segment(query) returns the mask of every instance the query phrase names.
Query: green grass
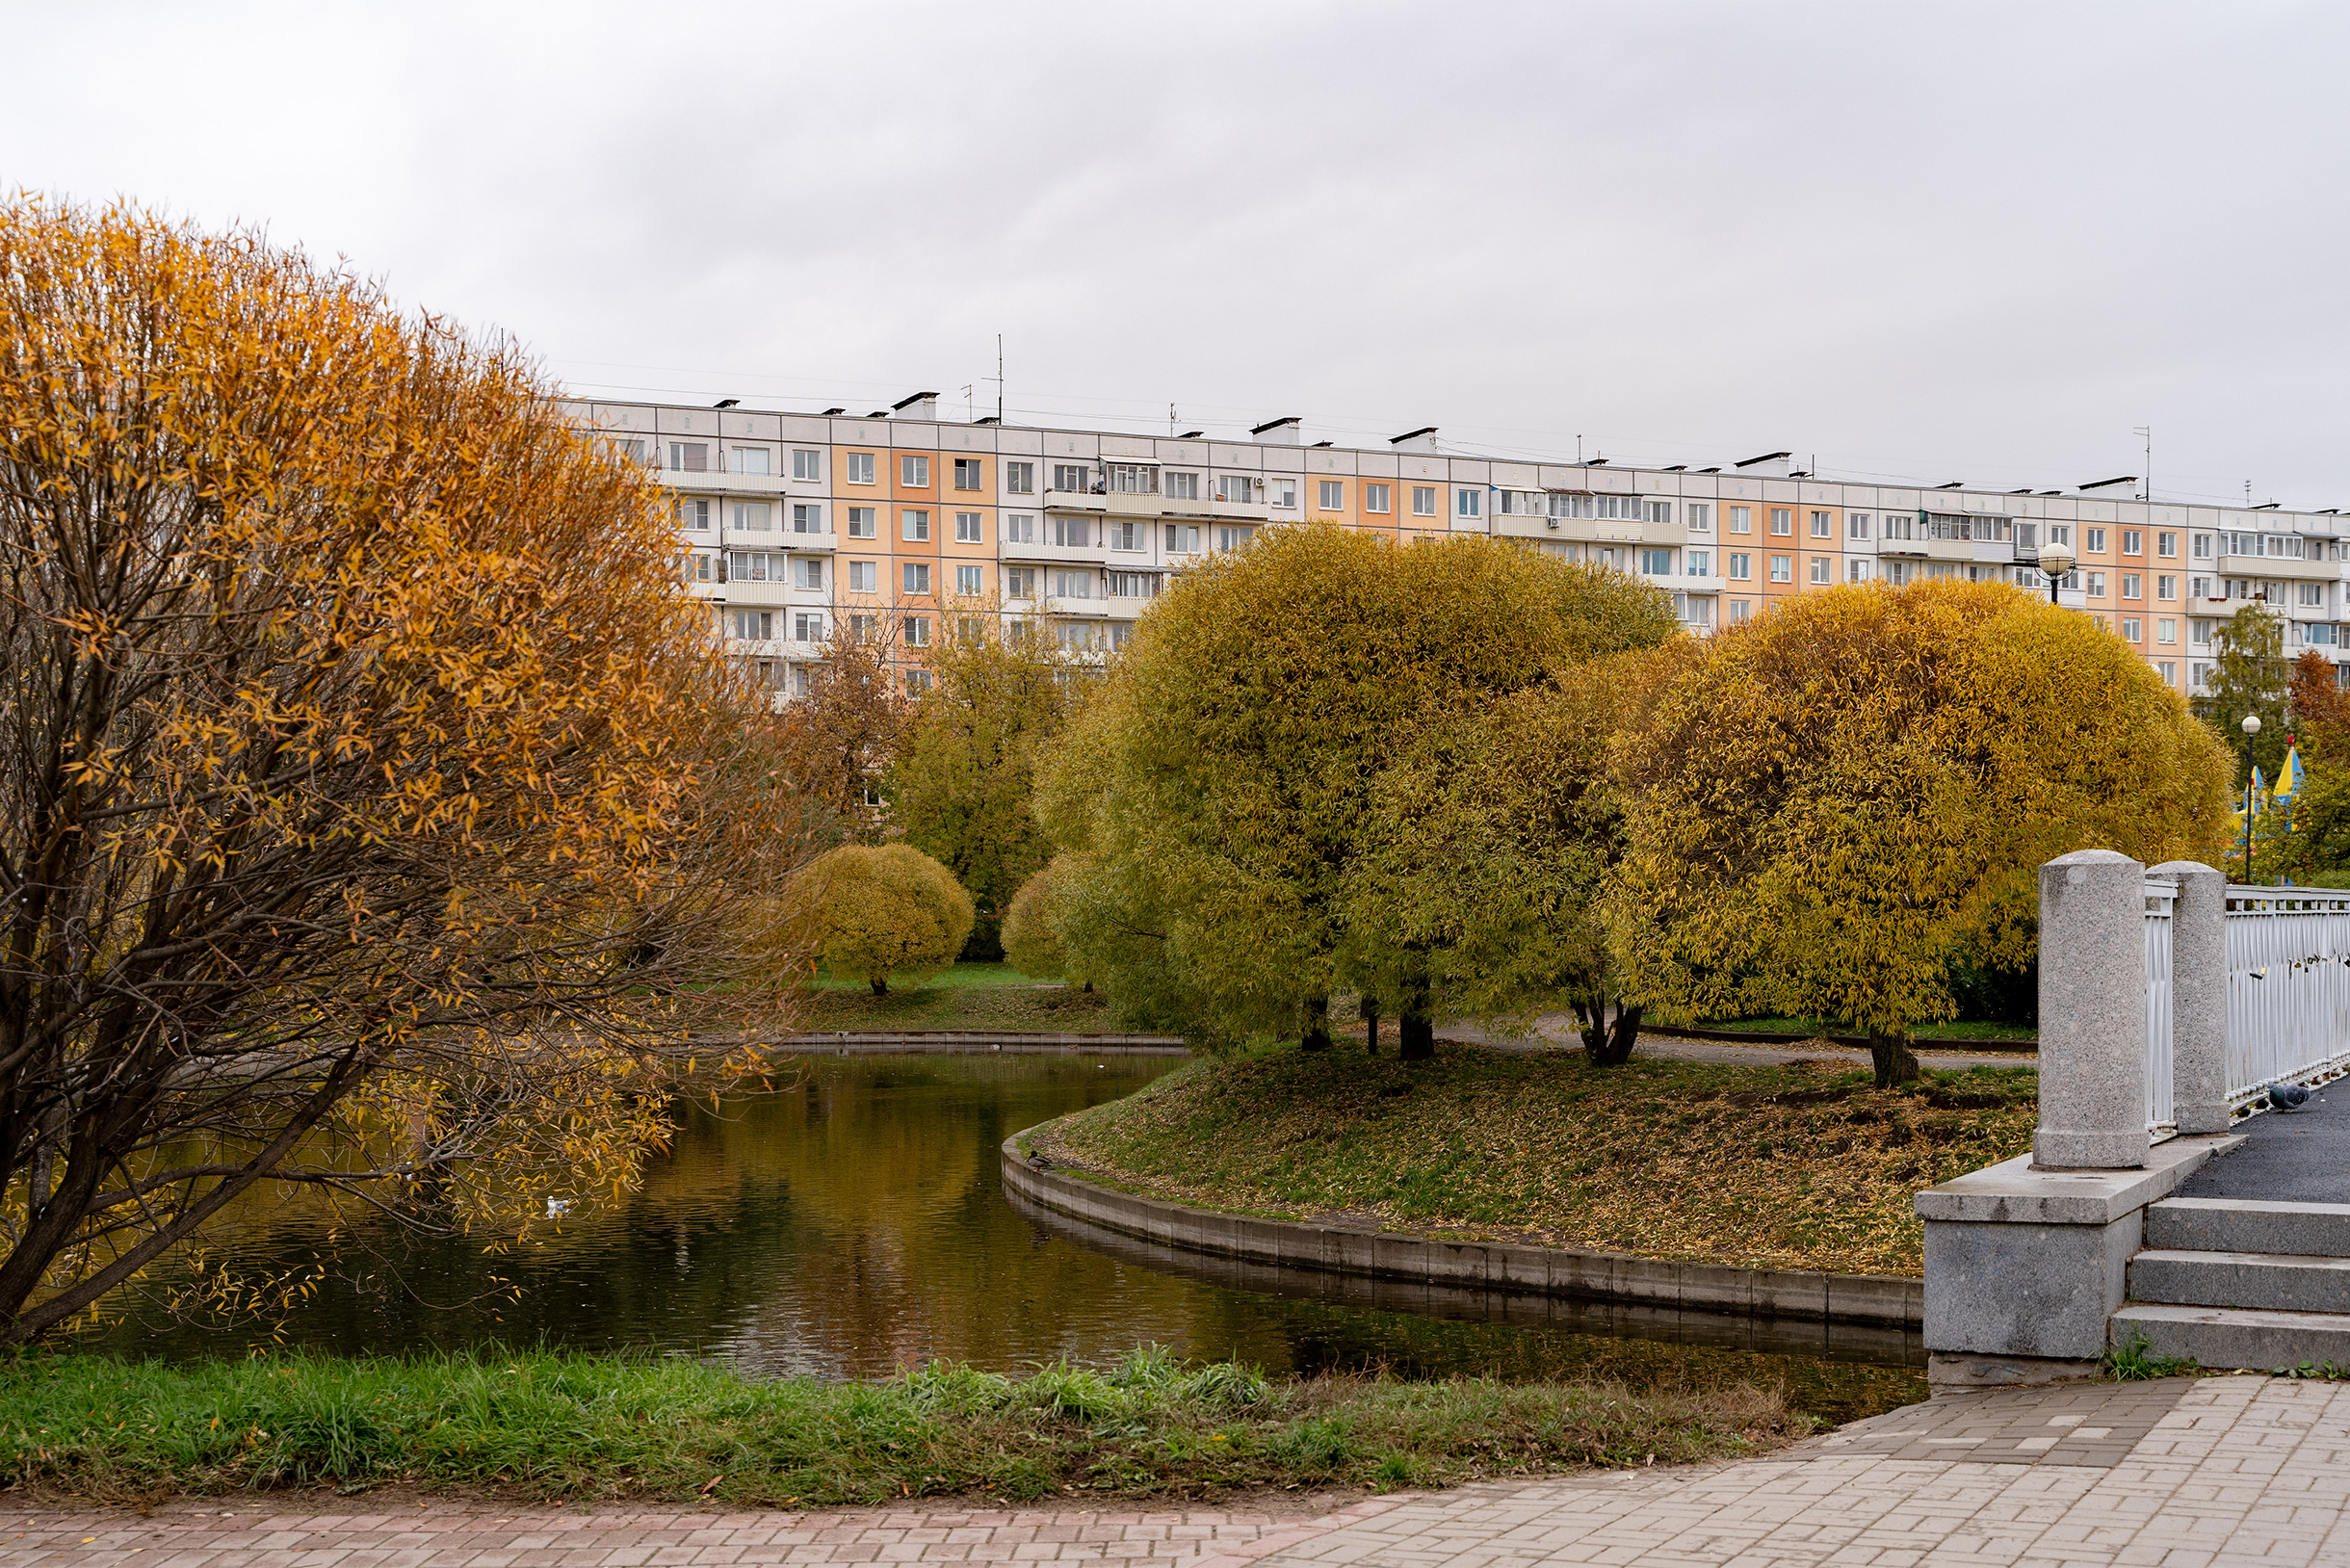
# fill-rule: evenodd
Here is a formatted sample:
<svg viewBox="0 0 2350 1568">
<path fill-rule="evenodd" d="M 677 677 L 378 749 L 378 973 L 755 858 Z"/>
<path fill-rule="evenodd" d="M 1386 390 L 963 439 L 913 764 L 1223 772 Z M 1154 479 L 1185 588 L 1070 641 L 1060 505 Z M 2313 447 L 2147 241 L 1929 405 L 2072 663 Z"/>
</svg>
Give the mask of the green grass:
<svg viewBox="0 0 2350 1568">
<path fill-rule="evenodd" d="M 2036 1074 L 2029 1068 L 1973 1068 L 1894 1090 L 1874 1089 L 1869 1074 L 1821 1060 L 1776 1066 L 1638 1058 L 1620 1068 L 1592 1068 L 1578 1050 L 1508 1054 L 1441 1043 L 1436 1060 L 1408 1065 L 1344 1047 L 1188 1066 L 1130 1096 L 1051 1123 L 1033 1139 L 1052 1159 L 1136 1190 L 1216 1209 L 1295 1217 L 1338 1216 L 1459 1239 L 1491 1239 L 1762 1267 L 1916 1275 L 1922 1271 L 1922 1232 L 1912 1207 L 1916 1190 L 2026 1150 L 2036 1119 Z"/>
<path fill-rule="evenodd" d="M 814 1506 L 956 1495 L 1001 1499 L 1190 1497 L 1272 1488 L 1420 1486 L 1579 1467 L 1739 1456 L 1775 1447 L 1810 1428 L 1774 1392 L 1747 1386 L 1639 1396 L 1612 1387 L 1330 1377 L 1278 1382 L 1233 1363 L 1188 1367 L 1147 1348 L 1104 1371 L 1055 1364 L 1017 1379 L 942 1364 L 872 1385 L 748 1379 L 708 1363 L 487 1349 L 446 1356 L 348 1359 L 301 1354 L 179 1367 L 81 1355 L 31 1356 L 0 1372 L 0 1479 L 27 1494 L 134 1501 L 309 1484 L 352 1493 L 390 1482 L 551 1500 L 626 1496 Z"/>
<path fill-rule="evenodd" d="M 865 985 L 834 985 L 810 991 L 803 1001 L 800 1028 L 809 1031 L 989 1031 L 1036 1032 L 1122 1033 L 1100 994 L 1004 979 L 961 978 L 963 971 L 984 971 L 1000 976 L 1017 975 L 1005 965 L 959 965 L 927 984 L 893 985 L 887 994 L 876 997 Z"/>
<path fill-rule="evenodd" d="M 1919 1041 L 1945 1039 L 2034 1039 L 2037 1032 L 2030 1025 L 1987 1021 L 1954 1021 L 1919 1025 L 1914 1033 Z M 1848 1023 L 1814 1018 L 1769 1017 L 1749 1019 L 1708 1021 L 1703 1027 L 1720 1030 L 1764 1032 L 1852 1035 L 1861 1032 Z"/>
<path fill-rule="evenodd" d="M 1014 986 L 1031 987 L 1043 983 L 1023 974 L 1007 962 L 959 962 L 925 980 L 907 976 L 893 976 L 889 983 L 892 990 L 956 989 Z M 861 978 L 840 979 L 823 970 L 810 980 L 809 984 L 818 990 L 848 989 L 870 991 L 869 983 Z"/>
</svg>

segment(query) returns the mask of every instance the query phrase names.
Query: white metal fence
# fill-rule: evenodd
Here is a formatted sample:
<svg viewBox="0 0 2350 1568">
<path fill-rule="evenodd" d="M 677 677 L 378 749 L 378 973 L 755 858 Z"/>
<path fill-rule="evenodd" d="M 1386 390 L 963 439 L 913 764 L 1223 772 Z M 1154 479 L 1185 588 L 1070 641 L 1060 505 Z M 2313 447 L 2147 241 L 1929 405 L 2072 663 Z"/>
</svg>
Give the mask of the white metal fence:
<svg viewBox="0 0 2350 1568">
<path fill-rule="evenodd" d="M 2151 1132 L 2175 1126 L 2173 1067 L 2172 942 L 2178 884 L 2174 879 L 2149 876 L 2145 883 L 2145 962 L 2147 992 L 2147 1070 L 2145 1076 L 2148 1126 Z"/>
<path fill-rule="evenodd" d="M 2226 913 L 2228 1096 L 2232 1107 L 2246 1109 L 2274 1083 L 2321 1083 L 2350 1070 L 2350 890 L 2230 886 Z"/>
<path fill-rule="evenodd" d="M 2285 1083 L 2317 1084 L 2350 1073 L 2350 891 L 2231 885 L 2228 889 L 2224 928 L 2227 973 L 2226 1018 L 2227 1097 L 2239 1113 L 2263 1108 L 2268 1086 Z M 2177 883 L 2150 876 L 2145 881 L 2145 963 L 2147 993 L 2147 1126 L 2157 1134 L 2174 1127 L 2172 949 Z"/>
</svg>

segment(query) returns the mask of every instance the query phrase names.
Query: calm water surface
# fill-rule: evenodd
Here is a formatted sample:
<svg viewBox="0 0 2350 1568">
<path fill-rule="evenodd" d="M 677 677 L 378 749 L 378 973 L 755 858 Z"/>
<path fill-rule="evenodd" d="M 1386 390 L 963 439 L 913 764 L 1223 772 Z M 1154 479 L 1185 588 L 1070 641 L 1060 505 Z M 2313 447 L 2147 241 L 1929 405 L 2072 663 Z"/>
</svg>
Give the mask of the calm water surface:
<svg viewBox="0 0 2350 1568">
<path fill-rule="evenodd" d="M 342 1267 L 281 1325 L 280 1341 L 346 1352 L 459 1346 L 486 1340 L 708 1355 L 760 1373 L 869 1379 L 935 1357 L 1012 1372 L 1058 1358 L 1102 1363 L 1146 1342 L 1196 1358 L 1240 1357 L 1279 1372 L 1384 1366 L 1402 1375 L 1611 1376 L 1641 1386 L 1734 1379 L 1779 1381 L 1812 1413 L 1841 1421 L 1925 1397 L 1914 1338 L 1850 1335 L 1831 1348 L 1814 1327 L 1762 1341 L 1723 1320 L 1495 1302 L 1329 1280 L 1295 1281 L 1131 1245 L 1081 1243 L 1055 1219 L 1015 1210 L 1000 1189 L 997 1146 L 1016 1130 L 1136 1090 L 1183 1058 L 991 1056 L 816 1058 L 798 1088 L 691 1113 L 673 1149 L 619 1207 L 567 1223 L 561 1235 L 504 1255 L 451 1241 L 409 1248 L 395 1279 L 373 1264 Z M 316 1255 L 325 1224 L 297 1210 L 275 1209 L 223 1238 L 222 1252 L 254 1267 L 289 1267 Z M 132 1353 L 214 1356 L 255 1338 L 132 1318 L 92 1333 L 91 1345 Z"/>
</svg>

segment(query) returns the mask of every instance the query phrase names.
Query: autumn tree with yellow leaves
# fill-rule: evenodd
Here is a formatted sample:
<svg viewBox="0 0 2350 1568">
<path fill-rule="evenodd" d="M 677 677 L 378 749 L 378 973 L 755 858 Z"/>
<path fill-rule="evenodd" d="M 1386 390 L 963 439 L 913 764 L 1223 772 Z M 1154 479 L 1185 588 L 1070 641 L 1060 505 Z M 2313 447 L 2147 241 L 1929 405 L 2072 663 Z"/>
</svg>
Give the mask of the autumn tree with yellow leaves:
<svg viewBox="0 0 2350 1568">
<path fill-rule="evenodd" d="M 784 894 L 788 921 L 806 931 L 807 940 L 836 978 L 865 980 L 875 996 L 886 994 L 893 974 L 924 979 L 953 962 L 970 935 L 974 919 L 973 901 L 946 866 L 907 844 L 846 845 L 819 856 L 795 876 Z"/>
<path fill-rule="evenodd" d="M 720 1082 L 729 1067 L 692 1038 L 718 1023 L 756 1040 L 790 945 L 744 925 L 732 890 L 782 884 L 804 844 L 792 791 L 679 587 L 672 538 L 654 486 L 577 434 L 513 346 L 395 310 L 375 285 L 242 234 L 212 235 L 133 211 L 22 199 L 0 209 L 0 1343 L 22 1343 L 87 1310 L 255 1189 L 323 1190 L 417 1226 L 509 1237 L 571 1202 L 624 1189 L 666 1135 L 669 1095 Z"/>
<path fill-rule="evenodd" d="M 1783 1014 L 1848 1020 L 1869 1034 L 1880 1085 L 1915 1079 L 1914 1028 L 1954 1014 L 1947 980 L 1953 962 L 2015 972 L 2036 957 L 2036 867 L 2070 849 L 2109 847 L 2150 863 L 2181 856 L 2217 864 L 2228 830 L 2228 752 L 2130 647 L 2091 620 L 2002 585 L 1924 584 L 1841 588 L 1795 597 L 1745 626 L 1721 632 L 1620 738 L 1611 767 L 1626 804 L 1627 851 L 1602 907 L 1630 991 L 1677 1020 Z"/>
</svg>

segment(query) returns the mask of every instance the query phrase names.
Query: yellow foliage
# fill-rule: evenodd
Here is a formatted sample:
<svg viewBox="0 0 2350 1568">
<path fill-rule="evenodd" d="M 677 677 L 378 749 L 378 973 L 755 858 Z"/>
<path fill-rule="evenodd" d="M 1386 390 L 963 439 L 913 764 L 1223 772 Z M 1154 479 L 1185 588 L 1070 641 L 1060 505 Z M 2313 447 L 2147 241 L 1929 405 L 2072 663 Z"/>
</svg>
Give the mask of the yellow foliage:
<svg viewBox="0 0 2350 1568">
<path fill-rule="evenodd" d="M 1953 1012 L 1945 976 L 1953 961 L 2016 971 L 2035 956 L 2036 867 L 2076 848 L 2111 847 L 2150 863 L 2185 856 L 2215 864 L 2226 830 L 2226 752 L 2129 646 L 2084 617 L 2005 586 L 1926 583 L 1895 589 L 1879 584 L 1805 594 L 1713 639 L 1623 740 L 1613 769 L 1627 803 L 1628 849 L 1604 909 L 1629 993 L 1669 1017 L 1784 1015 L 1838 1017 L 1888 1037 Z"/>
<path fill-rule="evenodd" d="M 785 901 L 806 925 L 811 942 L 834 976 L 864 978 L 876 993 L 884 992 L 893 973 L 925 978 L 953 963 L 970 935 L 976 914 L 970 897 L 945 865 L 908 845 L 875 846 L 846 845 L 818 857 L 792 879 Z"/>
</svg>

